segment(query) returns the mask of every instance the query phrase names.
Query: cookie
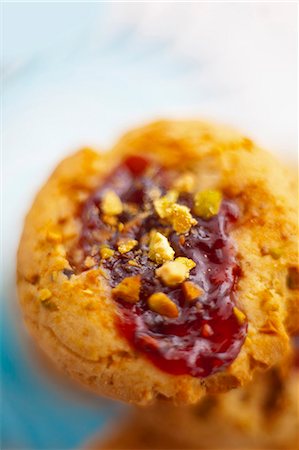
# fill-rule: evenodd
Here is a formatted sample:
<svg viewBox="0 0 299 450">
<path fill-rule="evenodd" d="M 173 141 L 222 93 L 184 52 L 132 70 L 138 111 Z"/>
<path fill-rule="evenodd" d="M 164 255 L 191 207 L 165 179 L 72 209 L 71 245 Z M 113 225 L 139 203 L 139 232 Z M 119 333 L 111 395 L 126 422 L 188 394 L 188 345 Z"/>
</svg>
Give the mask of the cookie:
<svg viewBox="0 0 299 450">
<path fill-rule="evenodd" d="M 187 449 L 240 449 L 244 450 L 269 449 L 276 450 L 280 449 L 297 450 L 299 446 L 299 383 L 298 370 L 292 370 L 286 377 L 276 368 L 258 375 L 251 384 L 245 387 L 236 389 L 224 394 L 208 395 L 200 401 L 198 405 L 190 407 L 171 407 L 165 403 L 155 407 L 150 407 L 137 413 L 139 420 L 143 419 L 143 427 L 148 430 L 148 434 L 158 436 L 166 441 L 175 442 L 174 448 Z"/>
<path fill-rule="evenodd" d="M 157 432 L 148 427 L 135 416 L 131 416 L 127 421 L 114 423 L 110 428 L 89 440 L 84 446 L 82 450 L 163 450 L 173 450 L 177 449 L 176 442 L 169 437 L 163 437 Z"/>
<path fill-rule="evenodd" d="M 106 432 L 100 434 L 83 447 L 90 450 L 159 449 L 185 450 L 189 449 L 198 450 L 202 449 L 209 450 L 261 450 L 265 449 L 278 450 L 297 450 L 299 446 L 299 428 L 298 393 L 299 385 L 298 372 L 293 371 L 284 377 L 280 371 L 272 369 L 265 374 L 259 374 L 252 384 L 244 388 L 240 388 L 225 394 L 221 394 L 212 396 L 208 395 L 195 406 L 190 407 L 174 407 L 165 403 L 154 407 L 144 408 L 135 412 L 124 422 L 118 422 Z"/>
<path fill-rule="evenodd" d="M 198 401 L 205 393 L 224 392 L 249 382 L 256 368 L 267 368 L 277 364 L 289 352 L 289 333 L 294 332 L 298 322 L 298 281 L 297 228 L 295 182 L 291 173 L 271 156 L 239 133 L 224 127 L 196 121 L 161 121 L 128 133 L 108 153 L 98 153 L 89 149 L 82 150 L 61 163 L 37 196 L 26 219 L 18 254 L 18 285 L 20 300 L 26 322 L 37 342 L 64 371 L 99 394 L 138 404 L 148 404 L 159 398 L 166 398 L 175 403 L 190 404 Z"/>
</svg>

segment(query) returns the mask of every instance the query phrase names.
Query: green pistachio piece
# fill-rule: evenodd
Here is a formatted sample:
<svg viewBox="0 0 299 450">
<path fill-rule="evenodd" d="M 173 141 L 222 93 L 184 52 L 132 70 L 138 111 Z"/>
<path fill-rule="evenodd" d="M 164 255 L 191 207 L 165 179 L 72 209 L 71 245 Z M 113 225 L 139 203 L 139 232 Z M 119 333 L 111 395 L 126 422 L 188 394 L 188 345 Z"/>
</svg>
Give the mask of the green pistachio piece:
<svg viewBox="0 0 299 450">
<path fill-rule="evenodd" d="M 207 220 L 214 216 L 218 214 L 220 207 L 222 199 L 222 195 L 220 191 L 214 190 L 207 190 L 196 193 L 194 197 L 194 210 L 195 214 L 206 220 Z"/>
</svg>

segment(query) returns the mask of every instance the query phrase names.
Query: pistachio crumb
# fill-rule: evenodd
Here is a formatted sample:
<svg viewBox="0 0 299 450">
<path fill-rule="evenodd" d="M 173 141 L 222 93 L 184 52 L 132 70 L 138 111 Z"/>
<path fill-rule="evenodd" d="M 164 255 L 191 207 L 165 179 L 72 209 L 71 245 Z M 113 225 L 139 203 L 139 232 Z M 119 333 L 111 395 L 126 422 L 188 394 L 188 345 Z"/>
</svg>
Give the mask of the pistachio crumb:
<svg viewBox="0 0 299 450">
<path fill-rule="evenodd" d="M 104 247 L 100 249 L 100 255 L 102 259 L 107 259 L 113 256 L 114 254 L 114 250 L 107 247 Z"/>
<path fill-rule="evenodd" d="M 112 289 L 112 296 L 125 301 L 129 303 L 137 303 L 139 299 L 140 290 L 141 284 L 141 279 L 139 275 L 135 276 L 129 277 L 127 277 L 122 280 L 116 287 Z"/>
<path fill-rule="evenodd" d="M 40 290 L 38 295 L 40 300 L 43 301 L 44 301 L 50 298 L 51 296 L 52 298 L 52 294 L 50 290 L 46 288 L 44 288 Z"/>
<path fill-rule="evenodd" d="M 242 325 L 245 321 L 246 320 L 246 316 L 239 308 L 235 307 L 233 307 L 233 311 L 239 323 L 240 324 Z"/>
<path fill-rule="evenodd" d="M 112 216 L 121 214 L 123 210 L 123 206 L 121 201 L 117 194 L 113 191 L 111 190 L 107 190 L 109 191 L 106 191 L 103 197 L 101 206 L 104 213 L 105 214 Z"/>
<path fill-rule="evenodd" d="M 166 195 L 162 197 L 155 200 L 154 202 L 154 206 L 156 211 L 160 218 L 164 219 L 165 218 L 170 215 L 170 208 L 176 201 L 178 197 L 178 193 L 175 191 L 168 191 Z"/>
<path fill-rule="evenodd" d="M 168 219 L 171 224 L 173 228 L 178 234 L 185 233 L 189 232 L 190 228 L 198 222 L 193 218 L 188 207 L 184 205 L 182 205 L 175 203 L 170 208 L 170 213 Z"/>
<path fill-rule="evenodd" d="M 196 193 L 194 197 L 194 210 L 195 214 L 207 220 L 214 216 L 218 214 L 220 207 L 222 199 L 222 195 L 220 191 L 216 190 L 207 190 Z"/>
<path fill-rule="evenodd" d="M 172 191 L 168 191 L 166 195 L 154 201 L 154 206 L 156 211 L 160 218 L 164 219 L 171 224 L 174 230 L 179 234 L 188 232 L 192 226 L 198 222 L 191 216 L 190 210 L 187 206 L 176 203 L 178 196 L 178 191 Z"/>
<path fill-rule="evenodd" d="M 195 267 L 196 265 L 196 264 L 192 259 L 184 257 L 178 257 L 174 260 L 181 263 L 185 265 L 189 271 Z"/>
<path fill-rule="evenodd" d="M 139 267 L 139 263 L 138 265 L 137 261 L 133 260 L 129 260 L 128 263 L 130 266 Z"/>
<path fill-rule="evenodd" d="M 198 286 L 194 283 L 190 281 L 185 281 L 182 286 L 185 299 L 189 302 L 193 302 L 199 297 L 203 295 L 203 290 Z"/>
<path fill-rule="evenodd" d="M 169 261 L 173 259 L 175 253 L 168 240 L 164 235 L 158 232 L 152 232 L 150 237 L 149 250 L 149 258 L 159 264 Z"/>
<path fill-rule="evenodd" d="M 118 251 L 122 254 L 126 253 L 133 249 L 138 243 L 138 241 L 133 239 L 123 239 L 118 242 Z"/>
<path fill-rule="evenodd" d="M 165 294 L 161 292 L 159 292 L 151 295 L 148 300 L 148 303 L 151 310 L 169 318 L 174 318 L 178 317 L 179 313 L 179 311 L 177 305 Z"/>
<path fill-rule="evenodd" d="M 115 216 L 104 214 L 102 217 L 103 222 L 113 227 L 117 225 L 117 217 Z"/>
<path fill-rule="evenodd" d="M 164 284 L 168 286 L 174 286 L 181 283 L 186 280 L 189 276 L 189 272 L 195 265 L 195 263 L 187 258 L 180 257 L 175 259 L 174 261 L 165 262 L 160 268 L 156 269 L 156 275 L 161 278 Z"/>
</svg>

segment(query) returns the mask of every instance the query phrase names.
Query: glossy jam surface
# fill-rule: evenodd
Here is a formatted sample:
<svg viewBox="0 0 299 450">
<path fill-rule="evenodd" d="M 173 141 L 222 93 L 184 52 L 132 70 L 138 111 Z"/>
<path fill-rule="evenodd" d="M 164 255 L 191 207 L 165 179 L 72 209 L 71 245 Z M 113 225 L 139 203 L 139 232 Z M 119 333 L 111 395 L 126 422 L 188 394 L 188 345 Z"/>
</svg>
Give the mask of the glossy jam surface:
<svg viewBox="0 0 299 450">
<path fill-rule="evenodd" d="M 120 332 L 136 350 L 142 353 L 163 371 L 173 374 L 189 374 L 196 377 L 205 377 L 227 367 L 237 356 L 245 339 L 247 328 L 247 322 L 240 323 L 234 312 L 235 300 L 235 290 L 240 274 L 234 245 L 229 235 L 229 231 L 238 218 L 238 207 L 231 201 L 223 200 L 218 214 L 207 221 L 193 214 L 198 223 L 184 235 L 179 235 L 162 222 L 155 212 L 149 193 L 154 188 L 159 188 L 162 194 L 170 189 L 178 174 L 150 165 L 144 158 L 130 157 L 110 175 L 88 199 L 83 206 L 81 213 L 82 231 L 79 245 L 82 255 L 81 260 L 73 263 L 77 271 L 87 270 L 82 265 L 83 259 L 90 255 L 94 258 L 95 264 L 104 268 L 109 274 L 109 281 L 112 288 L 118 285 L 124 278 L 137 275 L 141 276 L 140 300 L 135 305 L 116 298 L 118 308 L 117 325 Z M 175 251 L 175 257 L 182 256 L 192 259 L 197 265 L 191 270 L 188 281 L 194 282 L 203 290 L 203 294 L 193 303 L 185 301 L 181 284 L 173 287 L 164 285 L 154 272 L 158 265 L 148 258 L 148 242 L 145 238 L 152 229 L 167 233 L 169 242 Z M 104 222 L 101 210 L 101 199 L 107 189 L 112 189 L 119 197 L 123 203 L 130 206 L 117 217 L 123 227 L 112 226 Z M 178 306 L 179 314 L 177 318 L 168 318 L 150 310 L 148 304 L 149 295 L 158 292 L 164 292 Z M 139 244 L 123 255 L 118 252 L 117 242 L 124 237 L 137 240 Z M 99 253 L 99 246 L 106 244 L 115 251 L 112 257 L 101 260 Z M 194 199 L 191 194 L 181 194 L 177 202 L 192 208 Z"/>
</svg>

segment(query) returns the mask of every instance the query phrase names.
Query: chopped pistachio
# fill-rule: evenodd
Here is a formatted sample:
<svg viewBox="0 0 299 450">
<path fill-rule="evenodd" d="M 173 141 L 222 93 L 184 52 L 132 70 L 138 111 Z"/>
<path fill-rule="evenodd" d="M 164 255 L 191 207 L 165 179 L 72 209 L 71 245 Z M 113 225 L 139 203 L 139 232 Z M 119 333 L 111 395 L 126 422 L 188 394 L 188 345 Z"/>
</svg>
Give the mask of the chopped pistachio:
<svg viewBox="0 0 299 450">
<path fill-rule="evenodd" d="M 156 211 L 160 218 L 164 219 L 171 224 L 174 230 L 178 233 L 185 233 L 189 231 L 192 225 L 194 225 L 198 222 L 191 216 L 190 209 L 186 206 L 175 203 L 178 197 L 178 193 L 175 191 L 169 191 L 165 196 L 158 199 L 154 201 L 154 206 Z"/>
<path fill-rule="evenodd" d="M 118 244 L 118 251 L 122 254 L 126 253 L 133 249 L 138 243 L 138 241 L 133 239 L 122 239 L 124 240 L 120 240 Z"/>
<path fill-rule="evenodd" d="M 163 264 L 160 268 L 156 269 L 156 275 L 161 278 L 164 284 L 168 286 L 174 286 L 181 283 L 186 280 L 189 276 L 189 272 L 194 265 L 191 268 L 191 265 L 188 266 L 184 260 L 188 260 L 187 258 L 176 258 L 176 260 L 167 262 Z M 195 264 L 191 259 L 190 261 Z"/>
<path fill-rule="evenodd" d="M 193 302 L 199 297 L 203 295 L 203 290 L 198 286 L 194 283 L 190 281 L 185 281 L 182 286 L 185 299 L 189 302 Z"/>
<path fill-rule="evenodd" d="M 103 222 L 107 224 L 112 226 L 112 227 L 117 225 L 117 217 L 115 216 L 104 214 L 102 217 Z"/>
<path fill-rule="evenodd" d="M 137 303 L 139 299 L 140 290 L 141 284 L 141 280 L 140 276 L 136 275 L 138 276 L 127 277 L 122 280 L 116 287 L 112 289 L 112 296 L 130 303 Z"/>
<path fill-rule="evenodd" d="M 148 300 L 148 303 L 151 310 L 169 318 L 174 318 L 178 317 L 179 313 L 179 311 L 177 305 L 165 294 L 161 292 L 159 292 L 151 295 Z"/>
<path fill-rule="evenodd" d="M 165 218 L 170 215 L 170 208 L 176 201 L 178 197 L 178 193 L 175 191 L 168 191 L 166 195 L 162 197 L 155 200 L 154 202 L 154 206 L 156 211 L 160 218 L 164 219 Z"/>
<path fill-rule="evenodd" d="M 172 226 L 175 231 L 180 234 L 183 233 L 187 233 L 190 229 L 192 226 L 197 224 L 197 222 L 192 216 L 188 207 L 184 205 L 180 205 L 175 203 L 171 206 L 170 210 L 170 214 L 168 218 L 168 219 Z"/>
<path fill-rule="evenodd" d="M 239 323 L 240 324 L 242 325 L 245 321 L 246 320 L 246 316 L 239 308 L 235 307 L 233 307 L 233 311 Z"/>
<path fill-rule="evenodd" d="M 194 174 L 190 172 L 186 172 L 179 177 L 174 184 L 174 188 L 179 192 L 183 192 L 190 193 L 194 191 L 195 187 L 195 178 Z"/>
<path fill-rule="evenodd" d="M 158 232 L 153 232 L 150 237 L 149 250 L 149 258 L 159 264 L 169 261 L 173 259 L 175 253 L 170 244 L 167 238 L 162 234 Z"/>
<path fill-rule="evenodd" d="M 174 260 L 181 263 L 185 265 L 189 271 L 195 267 L 196 265 L 196 264 L 192 259 L 184 257 L 178 257 Z"/>
<path fill-rule="evenodd" d="M 39 298 L 42 302 L 50 298 L 51 296 L 52 298 L 52 294 L 50 290 L 46 288 L 44 288 L 40 290 L 38 296 L 39 294 Z"/>
<path fill-rule="evenodd" d="M 104 214 L 112 216 L 121 214 L 123 210 L 123 206 L 121 201 L 117 194 L 113 191 L 111 190 L 107 190 L 109 191 L 106 191 L 103 197 L 101 206 L 104 213 Z"/>
<path fill-rule="evenodd" d="M 128 263 L 129 265 L 135 267 L 139 267 L 139 263 L 138 265 L 137 261 L 133 260 L 129 260 Z"/>
<path fill-rule="evenodd" d="M 102 259 L 107 259 L 113 256 L 114 254 L 114 250 L 107 247 L 104 247 L 100 249 L 100 255 Z"/>
<path fill-rule="evenodd" d="M 220 191 L 214 190 L 207 190 L 196 193 L 194 197 L 194 210 L 195 214 L 207 220 L 214 216 L 218 214 L 220 207 L 222 199 L 222 195 Z"/>
</svg>

